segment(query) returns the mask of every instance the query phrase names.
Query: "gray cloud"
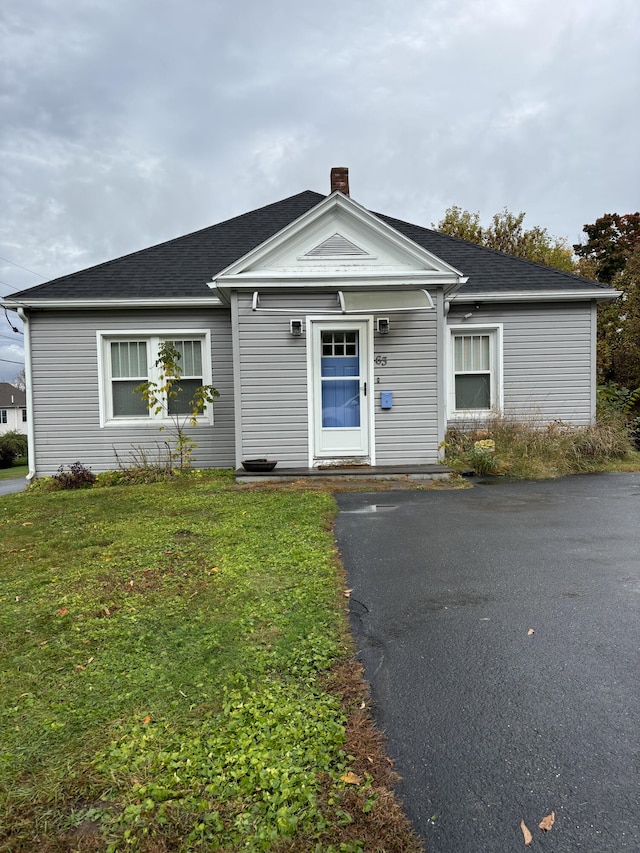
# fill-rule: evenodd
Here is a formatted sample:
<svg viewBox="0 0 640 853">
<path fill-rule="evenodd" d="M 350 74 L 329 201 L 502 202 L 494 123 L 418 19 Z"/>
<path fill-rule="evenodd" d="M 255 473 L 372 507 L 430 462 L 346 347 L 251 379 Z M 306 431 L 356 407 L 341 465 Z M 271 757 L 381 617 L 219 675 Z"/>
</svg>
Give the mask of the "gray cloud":
<svg viewBox="0 0 640 853">
<path fill-rule="evenodd" d="M 330 166 L 349 165 L 353 197 L 368 207 L 426 225 L 439 219 L 451 203 L 489 215 L 504 207 L 527 211 L 527 221 L 576 242 L 584 225 L 607 211 L 629 212 L 638 209 L 639 169 L 636 149 L 640 120 L 635 106 L 640 80 L 640 7 L 635 0 L 518 0 L 463 0 L 455 4 L 426 0 L 328 0 L 320 7 L 287 0 L 228 2 L 149 0 L 23 0 L 0 19 L 0 255 L 51 277 L 176 236 L 308 188 L 327 192 Z M 7 265 L 0 268 L 0 279 L 20 288 L 42 280 Z"/>
</svg>

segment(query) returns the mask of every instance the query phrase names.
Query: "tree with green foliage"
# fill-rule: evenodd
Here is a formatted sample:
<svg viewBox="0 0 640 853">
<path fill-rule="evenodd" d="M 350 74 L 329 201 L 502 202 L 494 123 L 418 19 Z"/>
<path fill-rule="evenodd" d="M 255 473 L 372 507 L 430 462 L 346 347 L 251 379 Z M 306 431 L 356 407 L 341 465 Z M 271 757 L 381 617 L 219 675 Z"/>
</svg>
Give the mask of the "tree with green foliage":
<svg viewBox="0 0 640 853">
<path fill-rule="evenodd" d="M 624 271 L 630 258 L 640 245 L 640 212 L 621 215 L 615 213 L 602 215 L 592 224 L 585 224 L 583 230 L 588 238 L 585 244 L 575 244 L 573 248 L 578 256 L 591 264 L 597 280 L 604 283 L 612 284 L 616 275 Z"/>
<path fill-rule="evenodd" d="M 181 413 L 173 412 L 169 402 L 177 400 L 185 394 L 180 384 L 183 372 L 180 365 L 181 355 L 173 341 L 164 341 L 160 345 L 155 365 L 159 372 L 158 380 L 141 383 L 135 390 L 145 402 L 149 410 L 158 415 L 163 414 L 170 419 L 172 426 L 168 428 L 173 438 L 173 446 L 170 450 L 171 469 L 175 466 L 182 470 L 190 467 L 192 454 L 197 445 L 186 430 L 187 423 L 197 427 L 198 418 L 207 404 L 212 404 L 215 398 L 219 397 L 219 393 L 213 385 L 201 385 L 194 389 L 192 398 L 187 402 Z M 164 424 L 160 429 L 165 429 Z"/>
<path fill-rule="evenodd" d="M 615 274 L 610 283 L 622 295 L 615 300 L 604 304 L 599 308 L 598 329 L 598 373 L 600 382 L 614 382 L 619 386 L 631 389 L 640 388 L 640 241 L 626 261 L 624 268 Z"/>
<path fill-rule="evenodd" d="M 585 224 L 583 229 L 587 237 L 586 243 L 574 245 L 574 249 L 579 258 L 580 272 L 603 283 L 609 284 L 622 294 L 617 300 L 600 305 L 598 313 L 598 348 L 597 357 L 598 377 L 600 384 L 613 383 L 623 390 L 640 388 L 640 212 L 626 214 L 606 213 L 591 224 Z"/>
<path fill-rule="evenodd" d="M 501 212 L 493 215 L 490 226 L 482 226 L 479 212 L 472 213 L 454 205 L 448 208 L 440 222 L 432 227 L 441 232 L 459 238 L 499 251 L 572 273 L 577 271 L 571 248 L 564 239 L 551 236 L 546 229 L 536 225 L 528 230 L 524 228 L 525 213 L 513 214 L 506 208 Z"/>
</svg>

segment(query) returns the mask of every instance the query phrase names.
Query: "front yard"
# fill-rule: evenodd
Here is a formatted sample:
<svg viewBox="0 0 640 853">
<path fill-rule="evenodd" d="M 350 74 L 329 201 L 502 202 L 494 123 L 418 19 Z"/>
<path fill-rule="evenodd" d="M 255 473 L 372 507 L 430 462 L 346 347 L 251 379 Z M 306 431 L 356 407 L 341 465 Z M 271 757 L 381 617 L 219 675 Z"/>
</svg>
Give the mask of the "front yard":
<svg viewBox="0 0 640 853">
<path fill-rule="evenodd" d="M 288 488 L 240 491 L 225 474 L 148 485 L 13 495 L 0 499 L 0 654 L 3 678 L 0 706 L 3 734 L 0 758 L 0 849 L 10 851 L 228 850 L 337 851 L 419 850 L 388 788 L 391 776 L 368 716 L 346 622 L 343 583 L 331 532 L 335 504 L 329 494 Z"/>
</svg>

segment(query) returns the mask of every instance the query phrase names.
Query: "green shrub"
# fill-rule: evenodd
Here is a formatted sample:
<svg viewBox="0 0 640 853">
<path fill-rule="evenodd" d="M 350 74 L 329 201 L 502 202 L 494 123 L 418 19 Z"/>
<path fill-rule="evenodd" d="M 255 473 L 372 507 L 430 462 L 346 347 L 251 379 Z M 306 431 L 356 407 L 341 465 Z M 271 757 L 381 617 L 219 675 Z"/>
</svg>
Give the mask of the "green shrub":
<svg viewBox="0 0 640 853">
<path fill-rule="evenodd" d="M 13 448 L 16 457 L 26 457 L 28 453 L 28 439 L 26 435 L 15 430 L 4 433 L 0 438 L 0 446 L 5 447 Z"/>
<path fill-rule="evenodd" d="M 14 450 L 6 445 L 0 444 L 0 468 L 4 469 L 12 467 L 14 463 L 16 458 L 16 454 Z"/>
<path fill-rule="evenodd" d="M 25 457 L 27 454 L 27 436 L 14 430 L 12 430 L 0 436 L 0 468 L 8 468 L 13 466 L 19 457 Z"/>
<path fill-rule="evenodd" d="M 623 415 L 626 422 L 631 440 L 637 449 L 640 449 L 640 387 L 632 391 L 626 387 L 618 385 L 613 382 L 609 382 L 597 387 L 597 405 L 598 421 L 608 421 L 612 416 Z"/>
</svg>

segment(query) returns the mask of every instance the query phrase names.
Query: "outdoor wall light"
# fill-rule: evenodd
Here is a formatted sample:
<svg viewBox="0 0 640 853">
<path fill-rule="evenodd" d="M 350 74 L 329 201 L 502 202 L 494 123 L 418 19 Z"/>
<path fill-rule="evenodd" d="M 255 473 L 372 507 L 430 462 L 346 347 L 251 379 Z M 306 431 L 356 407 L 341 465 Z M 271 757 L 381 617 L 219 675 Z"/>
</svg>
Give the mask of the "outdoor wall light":
<svg viewBox="0 0 640 853">
<path fill-rule="evenodd" d="M 379 334 L 384 335 L 389 334 L 390 326 L 390 322 L 388 318 L 378 318 L 376 322 L 376 330 Z"/>
<path fill-rule="evenodd" d="M 298 319 L 290 319 L 290 334 L 293 336 L 298 337 L 302 335 L 303 331 L 302 324 L 302 320 Z"/>
</svg>

